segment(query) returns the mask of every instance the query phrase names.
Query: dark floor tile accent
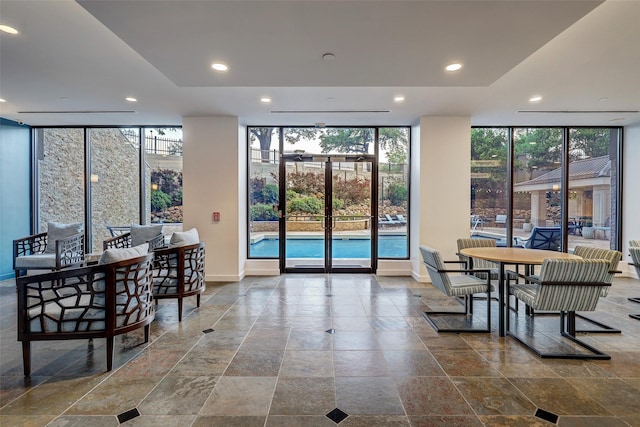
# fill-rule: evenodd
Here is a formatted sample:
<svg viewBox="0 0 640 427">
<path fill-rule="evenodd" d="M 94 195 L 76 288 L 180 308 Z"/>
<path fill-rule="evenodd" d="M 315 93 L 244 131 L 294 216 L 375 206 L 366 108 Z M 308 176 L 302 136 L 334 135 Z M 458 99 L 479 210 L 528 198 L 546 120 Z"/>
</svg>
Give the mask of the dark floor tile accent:
<svg viewBox="0 0 640 427">
<path fill-rule="evenodd" d="M 208 328 L 210 329 L 206 329 L 202 331 L 202 332 L 206 334 L 209 333 L 214 332 L 214 329 Z"/>
<path fill-rule="evenodd" d="M 559 416 L 551 412 L 538 408 L 535 414 L 535 416 L 545 420 L 553 423 L 557 423 Z"/>
<path fill-rule="evenodd" d="M 338 424 L 349 416 L 347 414 L 338 408 L 336 408 L 329 413 L 325 415 L 337 424 Z"/>
<path fill-rule="evenodd" d="M 137 408 L 134 408 L 130 410 L 117 415 L 118 420 L 120 424 L 124 423 L 130 420 L 139 416 L 140 416 L 140 413 Z"/>
<path fill-rule="evenodd" d="M 335 329 L 329 329 L 325 331 L 326 333 L 333 334 L 336 332 Z"/>
</svg>

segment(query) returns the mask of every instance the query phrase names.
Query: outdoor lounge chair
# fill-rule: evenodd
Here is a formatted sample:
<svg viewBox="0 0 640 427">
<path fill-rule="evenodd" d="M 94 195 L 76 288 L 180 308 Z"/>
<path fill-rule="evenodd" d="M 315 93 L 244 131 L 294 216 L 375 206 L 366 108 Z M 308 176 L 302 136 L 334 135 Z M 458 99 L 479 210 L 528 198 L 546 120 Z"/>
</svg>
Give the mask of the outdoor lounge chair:
<svg viewBox="0 0 640 427">
<path fill-rule="evenodd" d="M 561 247 L 562 232 L 560 227 L 539 227 L 537 226 L 533 228 L 529 237 L 525 239 L 517 237 L 514 237 L 514 245 L 530 249 L 552 250 L 559 251 Z"/>
<path fill-rule="evenodd" d="M 26 274 L 30 270 L 58 270 L 80 264 L 84 261 L 84 240 L 83 223 L 66 224 L 49 222 L 47 232 L 29 236 L 13 241 L 13 267 L 16 278 Z"/>
<path fill-rule="evenodd" d="M 395 216 L 395 220 L 401 225 L 406 225 L 407 223 L 407 222 L 406 218 L 402 215 L 401 216 L 400 214 Z"/>
<path fill-rule="evenodd" d="M 464 332 L 485 333 L 491 331 L 491 299 L 486 297 L 487 307 L 486 328 L 440 328 L 431 316 L 456 316 L 464 318 L 464 322 L 471 322 L 473 314 L 473 294 L 483 293 L 489 296 L 494 287 L 491 283 L 489 269 L 445 269 L 445 263 L 466 264 L 459 261 L 443 261 L 439 251 L 421 244 L 420 249 L 424 264 L 431 279 L 432 284 L 447 296 L 458 297 L 464 297 L 465 312 L 451 311 L 429 311 L 423 313 L 424 317 L 437 332 L 448 332 L 457 333 Z M 484 274 L 486 278 L 479 278 L 475 274 Z"/>
<path fill-rule="evenodd" d="M 553 352 L 543 351 L 531 345 L 533 330 L 533 325 L 527 325 L 531 330 L 524 339 L 510 331 L 510 314 L 506 320 L 506 330 L 508 334 L 542 358 L 597 359 L 610 359 L 610 356 L 575 338 L 575 311 L 591 311 L 595 309 L 604 287 L 610 287 L 611 283 L 606 282 L 609 272 L 609 262 L 604 260 L 566 259 L 545 259 L 542 265 L 539 276 L 528 276 L 516 273 L 511 271 L 507 272 L 507 285 L 509 292 L 529 306 L 537 310 L 560 312 L 560 330 L 561 336 L 588 350 L 590 354 L 571 352 Z M 510 284 L 511 279 L 523 278 L 525 283 Z M 523 321 L 534 322 L 534 318 L 526 316 Z M 547 343 L 544 348 L 549 348 Z"/>
</svg>

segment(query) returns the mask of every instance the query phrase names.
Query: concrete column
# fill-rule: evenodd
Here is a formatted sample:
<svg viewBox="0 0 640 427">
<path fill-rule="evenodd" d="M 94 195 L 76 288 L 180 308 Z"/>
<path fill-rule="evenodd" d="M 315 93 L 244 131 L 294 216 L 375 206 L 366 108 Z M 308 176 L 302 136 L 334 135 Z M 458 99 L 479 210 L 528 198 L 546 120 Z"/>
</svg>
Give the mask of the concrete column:
<svg viewBox="0 0 640 427">
<path fill-rule="evenodd" d="M 242 254 L 246 245 L 242 237 L 246 235 L 246 212 L 241 208 L 246 202 L 246 177 L 241 165 L 246 165 L 246 149 L 240 149 L 247 144 L 238 141 L 241 137 L 237 117 L 217 117 L 184 117 L 183 122 L 184 152 L 183 159 L 184 169 L 183 173 L 184 229 L 197 228 L 202 241 L 206 241 L 206 264 L 205 268 L 206 280 L 213 281 L 235 281 L 241 279 L 243 274 L 241 266 L 244 261 Z M 213 211 L 220 213 L 220 222 L 213 222 Z"/>
<path fill-rule="evenodd" d="M 422 117 L 420 121 L 419 140 L 419 164 L 412 180 L 412 193 L 418 196 L 411 201 L 414 208 L 419 208 L 418 212 L 412 214 L 412 219 L 420 217 L 418 243 L 431 246 L 439 250 L 445 259 L 458 259 L 455 255 L 457 249 L 456 240 L 461 237 L 468 237 L 470 232 L 469 224 L 470 206 L 470 117 Z M 414 270 L 414 274 L 426 279 L 426 271 L 420 262 L 420 271 Z M 419 253 L 411 254 L 419 259 Z M 413 187 L 418 186 L 415 193 Z"/>
</svg>

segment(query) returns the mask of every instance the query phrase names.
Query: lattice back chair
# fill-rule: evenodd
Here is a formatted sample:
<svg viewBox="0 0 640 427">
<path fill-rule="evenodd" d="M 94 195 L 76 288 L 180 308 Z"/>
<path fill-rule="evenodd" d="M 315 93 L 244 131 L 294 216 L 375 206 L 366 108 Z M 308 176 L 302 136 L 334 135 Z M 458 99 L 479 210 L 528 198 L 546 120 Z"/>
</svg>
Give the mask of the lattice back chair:
<svg viewBox="0 0 640 427">
<path fill-rule="evenodd" d="M 439 328 L 431 317 L 440 315 L 449 316 L 463 316 L 469 321 L 473 315 L 473 294 L 485 294 L 489 296 L 493 288 L 490 277 L 490 269 L 446 269 L 444 263 L 467 264 L 459 261 L 444 261 L 437 250 L 425 245 L 421 245 L 420 250 L 424 264 L 431 279 L 432 284 L 447 296 L 456 297 L 464 297 L 465 312 L 451 311 L 432 311 L 424 312 L 424 317 L 437 332 L 491 332 L 491 299 L 487 297 L 486 328 Z M 482 272 L 486 278 L 480 278 L 475 275 Z"/>
<path fill-rule="evenodd" d="M 541 357 L 554 358 L 593 359 L 610 359 L 610 356 L 575 338 L 575 311 L 594 311 L 602 294 L 602 288 L 612 286 L 606 282 L 609 275 L 609 262 L 601 259 L 545 259 L 542 265 L 539 276 L 528 276 L 512 272 L 507 272 L 507 285 L 514 296 L 529 306 L 537 310 L 560 312 L 560 331 L 561 335 L 589 351 L 589 354 L 560 352 L 545 353 L 510 331 L 510 315 L 507 316 L 507 334 L 513 337 Z M 511 278 L 524 278 L 526 283 L 518 283 L 511 285 Z"/>
<path fill-rule="evenodd" d="M 78 265 L 84 262 L 85 252 L 84 253 L 85 241 L 82 223 L 65 224 L 49 222 L 47 232 L 37 234 L 18 239 L 13 241 L 13 267 L 16 278 L 25 275 L 30 270 L 50 270 L 54 271 Z"/>
<path fill-rule="evenodd" d="M 123 231 L 113 237 L 103 241 L 103 250 L 118 248 L 127 248 L 145 243 L 149 243 L 149 250 L 154 251 L 155 249 L 165 247 L 165 238 L 162 232 L 162 224 L 154 224 L 150 225 L 144 226 L 133 225 L 129 227 L 129 231 Z M 121 229 L 125 227 L 117 227 Z"/>
<path fill-rule="evenodd" d="M 72 268 L 45 274 L 24 276 L 17 279 L 18 291 L 18 340 L 22 342 L 24 375 L 29 377 L 31 370 L 31 341 L 106 338 L 107 362 L 107 371 L 112 369 L 115 336 L 143 327 L 145 343 L 149 341 L 149 324 L 154 320 L 155 310 L 151 289 L 152 265 L 153 256 L 151 254 L 106 264 L 99 264 L 78 268 Z"/>
<path fill-rule="evenodd" d="M 632 259 L 633 265 L 639 278 L 640 278 L 640 240 L 631 240 L 630 243 L 629 251 Z M 633 302 L 640 303 L 640 297 L 632 297 L 627 299 Z M 640 314 L 629 314 L 630 317 L 640 321 Z"/>
<path fill-rule="evenodd" d="M 516 246 L 521 246 L 525 248 L 532 249 L 550 250 L 559 251 L 561 247 L 561 243 L 562 235 L 560 227 L 539 227 L 535 226 L 528 238 L 524 239 L 517 237 L 514 238 Z"/>
<path fill-rule="evenodd" d="M 156 250 L 153 267 L 153 293 L 156 300 L 169 298 L 178 300 L 178 318 L 181 323 L 183 312 L 183 299 L 190 296 L 196 295 L 196 306 L 200 307 L 201 294 L 205 289 L 204 267 L 205 253 L 205 243 L 201 242 L 196 244 Z"/>
</svg>

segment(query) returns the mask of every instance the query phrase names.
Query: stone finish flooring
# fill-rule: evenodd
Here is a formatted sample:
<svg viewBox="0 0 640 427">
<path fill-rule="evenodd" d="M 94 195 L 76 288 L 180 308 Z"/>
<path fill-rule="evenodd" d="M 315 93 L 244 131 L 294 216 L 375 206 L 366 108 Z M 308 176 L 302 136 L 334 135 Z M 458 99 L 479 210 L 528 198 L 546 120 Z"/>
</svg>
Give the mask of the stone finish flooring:
<svg viewBox="0 0 640 427">
<path fill-rule="evenodd" d="M 21 345 L 16 340 L 16 301 L 13 281 L 0 284 L 0 426 L 13 426 L 219 426 L 548 426 L 640 426 L 640 321 L 629 318 L 628 313 L 640 313 L 640 305 L 626 300 L 629 296 L 640 296 L 640 282 L 629 278 L 616 278 L 611 292 L 592 316 L 622 329 L 622 334 L 592 334 L 580 336 L 613 357 L 610 361 L 540 359 L 510 337 L 500 338 L 495 330 L 489 334 L 437 334 L 422 316 L 424 310 L 462 307 L 458 302 L 447 298 L 431 286 L 406 277 L 379 277 L 371 275 L 285 275 L 277 277 L 249 277 L 238 283 L 209 283 L 200 308 L 195 309 L 195 298 L 186 299 L 184 322 L 177 322 L 177 303 L 162 299 L 151 327 L 151 341 L 144 345 L 141 330 L 116 338 L 114 370 L 106 373 L 105 340 L 33 342 L 31 378 L 22 377 Z M 535 316 L 536 342 L 553 347 L 558 325 L 557 317 Z M 476 301 L 476 318 L 484 316 L 485 301 Z M 518 328 L 526 322 L 520 309 Z"/>
</svg>

